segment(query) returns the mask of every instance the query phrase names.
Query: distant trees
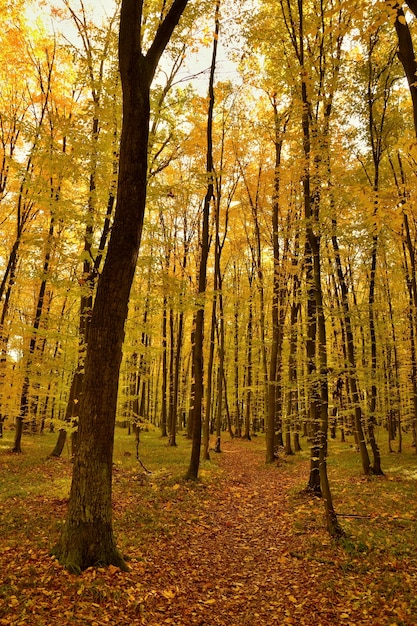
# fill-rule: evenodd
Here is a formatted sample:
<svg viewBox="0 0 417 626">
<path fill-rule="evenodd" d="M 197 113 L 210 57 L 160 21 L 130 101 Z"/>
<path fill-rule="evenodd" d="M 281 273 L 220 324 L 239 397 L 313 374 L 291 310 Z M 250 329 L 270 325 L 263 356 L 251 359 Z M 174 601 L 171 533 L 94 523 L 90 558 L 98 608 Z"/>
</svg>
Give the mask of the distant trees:
<svg viewBox="0 0 417 626">
<path fill-rule="evenodd" d="M 248 438 L 265 431 L 267 463 L 299 449 L 301 436 L 308 442 L 312 459 L 308 487 L 319 494 L 323 490 L 328 426 L 332 436 L 351 437 L 359 452 L 358 464 L 364 474 L 380 473 L 378 432 L 387 428 L 391 448 L 415 441 L 417 428 L 416 224 L 415 197 L 417 191 L 413 70 L 414 13 L 403 3 L 342 0 L 258 3 L 254 9 L 242 1 L 231 33 L 229 14 L 237 3 L 217 4 L 215 28 L 210 3 L 190 4 L 172 38 L 167 35 L 187 2 L 137 3 L 124 1 L 132 20 L 147 22 L 143 33 L 121 39 L 121 73 L 117 66 L 117 10 L 101 25 L 93 24 L 86 4 L 61 6 L 54 15 L 73 19 L 72 44 L 43 29 L 32 30 L 16 2 L 15 22 L 2 14 L 2 51 L 10 66 L 3 64 L 0 105 L 0 411 L 7 428 L 17 419 L 14 450 L 20 451 L 23 431 L 40 432 L 44 427 L 59 430 L 56 455 L 84 410 L 82 457 L 89 456 L 96 436 L 111 437 L 113 419 L 131 425 L 154 423 L 174 446 L 180 429 L 194 442 L 189 477 L 198 476 L 201 440 L 205 458 L 224 433 Z M 105 457 L 105 521 L 110 559 L 118 560 L 109 532 L 109 447 L 96 450 Z M 140 119 L 123 110 L 125 129 L 122 145 L 131 155 L 125 162 L 119 150 L 122 121 L 120 75 L 125 97 Z M 193 53 L 205 48 L 217 51 L 210 72 L 209 52 L 196 82 Z M 85 399 L 82 392 L 90 330 L 95 336 L 87 367 L 101 374 L 90 379 Z M 220 53 L 230 40 L 238 41 L 239 54 L 230 50 L 233 66 L 225 66 Z M 92 424 L 104 406 L 109 406 L 101 434 Z M 71 561 L 66 537 L 58 551 L 63 562 Z M 145 92 L 130 86 L 133 65 Z M 115 202 L 128 211 L 114 217 Z M 71 508 L 72 524 L 80 510 Z M 74 563 L 87 563 L 77 554 Z M 155 69 L 164 48 L 163 63 Z"/>
</svg>

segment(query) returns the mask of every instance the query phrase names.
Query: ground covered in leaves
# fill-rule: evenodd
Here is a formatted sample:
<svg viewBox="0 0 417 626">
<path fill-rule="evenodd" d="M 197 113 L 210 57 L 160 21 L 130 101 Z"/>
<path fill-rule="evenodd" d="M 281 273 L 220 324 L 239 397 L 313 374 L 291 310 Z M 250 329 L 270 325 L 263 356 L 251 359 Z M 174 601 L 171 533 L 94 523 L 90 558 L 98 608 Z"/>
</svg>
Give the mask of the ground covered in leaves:
<svg viewBox="0 0 417 626">
<path fill-rule="evenodd" d="M 67 573 L 49 554 L 65 515 L 66 499 L 58 496 L 61 484 L 69 481 L 71 466 L 69 459 L 44 460 L 37 469 L 45 480 L 44 495 L 30 492 L 30 476 L 14 477 L 24 483 L 1 498 L 0 609 L 0 624 L 36 626 L 69 625 L 103 626 L 108 625 L 260 626 L 269 624 L 400 626 L 417 624 L 417 553 L 414 539 L 416 517 L 415 476 L 405 486 L 414 492 L 414 500 L 402 509 L 407 492 L 399 476 L 368 480 L 358 477 L 343 479 L 333 467 L 336 506 L 344 510 L 340 519 L 349 536 L 336 544 L 324 530 L 322 503 L 299 492 L 308 475 L 308 459 L 282 459 L 277 465 L 265 467 L 263 446 L 237 440 L 223 443 L 223 452 L 203 468 L 201 481 L 195 484 L 186 483 L 171 473 L 155 472 L 148 475 L 123 463 L 115 464 L 115 530 L 121 550 L 129 557 L 130 572 L 124 574 L 116 568 L 90 569 L 78 576 Z M 2 477 L 19 461 L 5 454 L 0 459 Z M 382 504 L 372 500 L 379 489 L 391 499 Z"/>
</svg>

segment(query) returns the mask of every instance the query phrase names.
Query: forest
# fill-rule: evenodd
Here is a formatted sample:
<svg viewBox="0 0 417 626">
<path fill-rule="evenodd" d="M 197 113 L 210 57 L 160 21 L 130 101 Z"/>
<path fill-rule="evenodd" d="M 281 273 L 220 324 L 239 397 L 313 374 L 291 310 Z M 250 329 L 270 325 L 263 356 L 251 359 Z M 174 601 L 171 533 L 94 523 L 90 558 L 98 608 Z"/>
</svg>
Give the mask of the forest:
<svg viewBox="0 0 417 626">
<path fill-rule="evenodd" d="M 390 0 L 120 0 L 97 3 L 82 0 L 2 1 L 0 117 L 0 395 L 1 473 L 24 480 L 25 470 L 63 473 L 65 505 L 48 549 L 71 576 L 100 565 L 103 576 L 131 576 L 127 560 L 115 545 L 113 530 L 115 482 L 139 472 L 151 496 L 155 472 L 177 459 L 164 499 L 180 497 L 190 511 L 207 501 L 199 490 L 205 486 L 221 500 L 219 471 L 224 471 L 234 494 L 241 470 L 271 495 L 272 484 L 280 494 L 287 481 L 305 528 L 311 523 L 296 504 L 300 489 L 316 511 L 327 563 L 333 550 L 371 551 L 365 540 L 354 545 L 339 502 L 348 503 L 353 519 L 371 515 L 354 508 L 362 487 L 381 515 L 404 498 L 398 518 L 415 521 L 409 489 L 416 482 L 417 424 L 417 62 L 415 58 L 417 2 Z M 351 616 L 346 608 L 323 614 L 323 623 L 414 624 L 417 609 L 408 596 L 389 613 Z M 84 616 L 77 623 L 163 624 L 152 614 L 116 622 Z M 405 588 L 417 574 L 417 546 L 404 556 Z M 165 623 L 231 624 L 191 613 L 183 622 L 172 613 Z M 404 482 L 404 491 L 388 504 L 391 473 Z M 356 487 L 342 499 L 340 481 L 345 474 Z M 1 624 L 35 623 L 31 612 Z M 303 619 L 287 612 L 288 623 L 310 624 L 303 608 Z M 252 624 L 248 615 L 235 624 Z M 162 509 L 178 506 L 164 501 Z"/>
</svg>

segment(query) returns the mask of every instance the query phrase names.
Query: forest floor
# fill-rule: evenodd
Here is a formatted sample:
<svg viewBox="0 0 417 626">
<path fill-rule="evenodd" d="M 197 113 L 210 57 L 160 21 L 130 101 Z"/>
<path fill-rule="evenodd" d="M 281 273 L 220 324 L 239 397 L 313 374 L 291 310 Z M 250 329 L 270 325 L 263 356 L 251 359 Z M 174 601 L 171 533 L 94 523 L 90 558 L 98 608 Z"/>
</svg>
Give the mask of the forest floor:
<svg viewBox="0 0 417 626">
<path fill-rule="evenodd" d="M 367 480 L 358 476 L 346 479 L 341 487 L 335 479 L 337 494 L 343 494 L 345 516 L 340 520 L 350 534 L 337 543 L 325 533 L 322 502 L 300 492 L 308 477 L 308 459 L 282 458 L 277 465 L 264 466 L 264 450 L 259 444 L 234 440 L 223 443 L 223 450 L 202 471 L 201 481 L 190 484 L 166 471 L 147 476 L 121 462 L 114 467 L 115 531 L 121 551 L 129 556 L 130 572 L 124 573 L 114 567 L 89 569 L 78 576 L 66 572 L 49 554 L 65 515 L 67 498 L 56 497 L 62 484 L 67 488 L 71 470 L 70 459 L 40 460 L 36 472 L 44 481 L 44 494 L 30 492 L 30 478 L 22 471 L 20 478 L 27 491 L 5 494 L 0 501 L 0 625 L 40 626 L 171 625 L 183 626 L 256 626 L 282 624 L 325 626 L 333 625 L 401 626 L 417 624 L 417 550 L 414 538 L 416 517 L 415 478 L 406 486 L 414 491 L 414 498 L 403 511 L 400 506 L 407 493 L 396 489 L 399 478 Z M 19 481 L 17 456 L 4 454 L 0 458 L 0 474 Z M 395 486 L 390 501 L 399 503 L 396 509 L 369 502 L 374 494 L 389 492 L 383 484 Z"/>
</svg>

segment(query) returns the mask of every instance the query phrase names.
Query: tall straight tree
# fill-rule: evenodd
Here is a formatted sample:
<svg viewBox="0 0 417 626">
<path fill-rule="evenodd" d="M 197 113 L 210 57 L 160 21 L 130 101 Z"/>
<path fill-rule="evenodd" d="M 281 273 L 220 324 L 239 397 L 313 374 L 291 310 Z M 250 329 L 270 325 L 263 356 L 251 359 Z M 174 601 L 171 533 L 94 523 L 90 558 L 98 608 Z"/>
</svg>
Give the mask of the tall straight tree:
<svg viewBox="0 0 417 626">
<path fill-rule="evenodd" d="M 413 439 L 417 441 L 417 380 L 416 339 L 417 286 L 416 273 L 416 251 L 412 240 L 407 207 L 407 195 L 405 191 L 405 181 L 404 170 L 400 154 L 398 151 L 398 162 L 400 173 L 401 185 L 397 184 L 400 194 L 402 206 L 404 238 L 403 249 L 407 288 L 409 295 L 409 320 L 411 359 L 411 370 L 410 375 L 413 391 L 413 416 L 412 420 L 413 428 Z M 417 63 L 411 33 L 402 8 L 400 4 L 394 0 L 387 0 L 388 5 L 392 7 L 395 13 L 395 28 L 398 39 L 398 56 L 406 75 L 412 102 L 414 131 L 417 138 L 417 85 L 416 81 Z M 413 0 L 407 0 L 407 5 L 417 18 L 417 2 Z M 417 453 L 417 445 L 414 449 Z"/>
<path fill-rule="evenodd" d="M 309 413 L 312 440 L 309 489 L 323 496 L 328 532 L 334 536 L 342 536 L 343 532 L 334 509 L 327 470 L 328 396 L 328 380 L 327 339 L 322 282 L 321 223 L 321 167 L 322 159 L 320 139 L 324 145 L 328 137 L 328 128 L 338 70 L 331 66 L 328 71 L 330 75 L 327 83 L 325 59 L 323 53 L 326 35 L 329 31 L 327 24 L 334 26 L 343 22 L 343 10 L 338 6 L 337 17 L 332 13 L 327 14 L 324 5 L 320 6 L 320 25 L 315 25 L 315 41 L 320 43 L 315 50 L 308 44 L 309 18 L 309 3 L 298 0 L 294 19 L 291 5 L 281 2 L 281 9 L 299 66 L 299 87 L 301 95 L 301 123 L 304 164 L 301 183 L 302 182 L 305 227 L 305 257 L 307 292 L 307 332 L 306 349 L 309 395 Z M 340 51 L 339 35 L 335 43 L 334 52 Z M 317 64 L 321 71 L 316 75 Z"/>
<path fill-rule="evenodd" d="M 207 264 L 209 252 L 209 224 L 210 206 L 214 199 L 214 175 L 213 152 L 213 115 L 215 99 L 214 92 L 214 77 L 216 66 L 218 40 L 220 25 L 220 0 L 216 0 L 215 19 L 215 28 L 209 81 L 207 135 L 206 169 L 207 181 L 207 189 L 203 205 L 203 218 L 201 248 L 200 264 L 198 282 L 198 294 L 201 298 L 205 294 L 207 282 Z M 202 424 L 202 410 L 204 390 L 203 351 L 204 329 L 204 302 L 200 302 L 195 317 L 195 327 L 193 331 L 193 346 L 194 394 L 193 403 L 192 448 L 190 462 L 186 476 L 187 480 L 197 480 L 200 460 Z"/>
<path fill-rule="evenodd" d="M 74 468 L 66 522 L 53 552 L 62 564 L 70 570 L 77 572 L 97 564 L 114 565 L 126 570 L 127 566 L 115 544 L 112 522 L 112 463 L 119 374 L 129 299 L 140 245 L 146 201 L 151 84 L 159 61 L 189 0 L 174 0 L 162 16 L 154 37 L 146 52 L 143 47 L 145 38 L 142 21 L 144 0 L 122 0 L 119 36 L 119 60 L 123 97 L 123 113 L 116 209 L 108 250 L 102 273 L 98 281 L 97 292 L 91 316 L 89 336 L 85 363 L 84 392 L 81 397 L 79 416 L 79 443 L 74 462 Z"/>
</svg>

